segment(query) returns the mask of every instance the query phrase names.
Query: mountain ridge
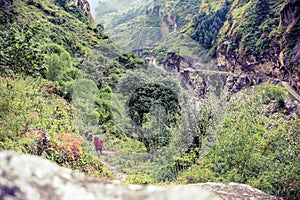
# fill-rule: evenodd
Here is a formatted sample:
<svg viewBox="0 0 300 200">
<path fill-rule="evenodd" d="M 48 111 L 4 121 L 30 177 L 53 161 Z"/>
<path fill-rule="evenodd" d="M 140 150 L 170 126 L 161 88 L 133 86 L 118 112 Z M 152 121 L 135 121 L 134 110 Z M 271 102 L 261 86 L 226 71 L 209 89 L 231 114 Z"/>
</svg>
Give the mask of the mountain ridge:
<svg viewBox="0 0 300 200">
<path fill-rule="evenodd" d="M 201 46 L 208 49 L 216 58 L 217 64 L 221 70 L 225 70 L 242 75 L 247 75 L 253 84 L 259 83 L 253 77 L 262 76 L 265 82 L 271 79 L 277 79 L 288 82 L 293 89 L 300 93 L 300 70 L 299 66 L 300 54 L 300 39 L 299 2 L 294 0 L 284 1 L 265 0 L 245 1 L 235 0 L 213 1 L 200 0 L 177 1 L 174 0 L 170 1 L 154 1 L 144 5 L 146 10 L 141 16 L 140 22 L 136 21 L 138 17 L 133 17 L 134 23 L 130 29 L 127 23 L 117 25 L 108 31 L 113 38 L 115 34 L 117 42 L 126 49 L 139 49 L 138 46 L 129 46 L 134 43 L 134 39 L 130 39 L 131 35 L 137 38 L 138 31 L 142 25 L 147 32 L 140 32 L 142 44 L 144 40 L 144 46 L 149 47 L 161 42 L 165 36 L 177 31 L 186 36 L 191 38 Z M 124 15 L 120 16 L 116 15 L 116 19 L 124 17 L 130 21 L 130 15 Z M 147 35 L 150 30 L 153 36 Z M 152 45 L 147 42 L 152 40 Z"/>
</svg>

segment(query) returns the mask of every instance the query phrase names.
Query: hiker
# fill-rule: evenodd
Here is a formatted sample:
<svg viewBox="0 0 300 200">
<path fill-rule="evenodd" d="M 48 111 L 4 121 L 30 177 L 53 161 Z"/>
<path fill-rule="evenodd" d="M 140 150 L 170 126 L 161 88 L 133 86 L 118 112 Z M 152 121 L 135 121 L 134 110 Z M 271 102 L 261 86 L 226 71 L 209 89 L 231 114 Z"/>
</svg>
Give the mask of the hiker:
<svg viewBox="0 0 300 200">
<path fill-rule="evenodd" d="M 95 148 L 99 158 L 102 152 L 103 144 L 103 140 L 100 139 L 99 136 L 96 136 L 94 142 Z"/>
<path fill-rule="evenodd" d="M 36 129 L 40 131 L 41 135 L 36 141 L 37 149 L 37 155 L 41 156 L 45 149 L 46 150 L 47 150 L 50 144 L 50 140 L 51 138 L 49 134 L 43 129 Z"/>
</svg>

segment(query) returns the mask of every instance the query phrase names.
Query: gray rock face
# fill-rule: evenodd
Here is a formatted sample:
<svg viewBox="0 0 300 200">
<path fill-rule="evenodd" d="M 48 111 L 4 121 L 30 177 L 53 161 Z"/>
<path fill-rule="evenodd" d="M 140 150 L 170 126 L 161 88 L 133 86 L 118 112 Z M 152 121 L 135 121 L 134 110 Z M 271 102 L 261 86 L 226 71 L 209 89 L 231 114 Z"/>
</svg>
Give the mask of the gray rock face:
<svg viewBox="0 0 300 200">
<path fill-rule="evenodd" d="M 171 186 L 145 186 L 135 185 L 123 186 L 104 183 L 97 179 L 85 176 L 81 174 L 76 174 L 67 169 L 62 168 L 49 161 L 33 156 L 4 151 L 0 153 L 0 199 L 3 200 L 33 200 L 62 199 L 71 200 L 82 199 L 91 200 L 95 199 L 108 200 L 152 200 L 156 199 L 171 200 L 187 199 L 202 200 L 237 199 L 268 199 L 273 200 L 281 198 L 271 196 L 245 185 L 232 183 L 228 184 L 216 183 L 209 183 L 189 185 Z"/>
</svg>

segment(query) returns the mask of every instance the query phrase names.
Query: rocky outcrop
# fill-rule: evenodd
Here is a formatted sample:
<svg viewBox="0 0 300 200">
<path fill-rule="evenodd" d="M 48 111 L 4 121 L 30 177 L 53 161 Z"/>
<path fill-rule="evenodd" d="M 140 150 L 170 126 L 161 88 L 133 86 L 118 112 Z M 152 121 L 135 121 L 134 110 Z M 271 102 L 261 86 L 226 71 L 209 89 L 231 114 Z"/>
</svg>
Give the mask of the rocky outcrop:
<svg viewBox="0 0 300 200">
<path fill-rule="evenodd" d="M 10 8 L 14 5 L 12 5 L 12 0 L 0 0 L 0 8 Z"/>
<path fill-rule="evenodd" d="M 198 99 L 202 99 L 206 96 L 205 95 L 207 88 L 207 84 L 205 80 L 206 77 L 202 74 L 202 76 L 199 74 L 188 70 L 184 70 L 180 73 L 181 77 L 181 83 L 183 83 L 183 87 L 184 86 L 191 91 L 193 91 L 195 95 Z"/>
<path fill-rule="evenodd" d="M 0 153 L 0 199 L 7 200 L 29 200 L 33 199 L 37 200 L 58 199 L 87 199 L 91 200 L 95 199 L 108 200 L 116 199 L 121 200 L 143 199 L 144 200 L 161 199 L 165 200 L 188 199 L 200 200 L 243 199 L 254 199 L 276 200 L 281 198 L 268 195 L 259 190 L 246 185 L 233 183 L 228 184 L 218 183 L 208 183 L 188 185 L 170 186 L 145 186 L 135 185 L 123 186 L 105 183 L 97 179 L 86 176 L 82 174 L 76 174 L 64 168 L 62 168 L 49 161 L 33 156 L 4 151 Z"/>
<path fill-rule="evenodd" d="M 78 7 L 84 14 L 93 25 L 95 25 L 95 22 L 92 16 L 89 2 L 87 1 L 89 0 L 67 0 L 67 3 L 70 5 L 74 5 Z"/>
<path fill-rule="evenodd" d="M 170 52 L 172 53 L 168 53 L 166 57 L 162 62 L 163 65 L 166 70 L 170 72 L 177 72 L 177 73 L 183 70 L 185 69 L 183 68 L 188 68 L 192 67 L 193 63 L 193 59 L 181 56 L 174 52 Z"/>
<path fill-rule="evenodd" d="M 273 11 L 279 16 L 275 24 L 277 24 L 277 28 L 269 28 L 262 32 L 261 36 L 253 39 L 259 41 L 269 37 L 270 43 L 266 46 L 266 50 L 259 52 L 255 52 L 251 54 L 243 52 L 244 47 L 242 42 L 246 38 L 242 38 L 241 34 L 236 32 L 246 15 L 245 13 L 241 12 L 240 15 L 236 15 L 237 11 L 241 9 L 241 6 L 246 7 L 247 2 L 242 2 L 234 1 L 231 11 L 232 15 L 236 14 L 235 21 L 228 22 L 221 32 L 227 38 L 219 44 L 216 52 L 218 65 L 220 69 L 229 71 L 242 76 L 246 76 L 250 85 L 258 84 L 262 82 L 278 80 L 288 82 L 291 87 L 299 93 L 300 93 L 300 75 L 299 71 L 300 59 L 300 44 L 299 40 L 300 20 L 300 1 L 288 0 L 286 1 L 277 2 L 278 9 Z M 257 41 L 255 45 L 260 44 Z"/>
</svg>

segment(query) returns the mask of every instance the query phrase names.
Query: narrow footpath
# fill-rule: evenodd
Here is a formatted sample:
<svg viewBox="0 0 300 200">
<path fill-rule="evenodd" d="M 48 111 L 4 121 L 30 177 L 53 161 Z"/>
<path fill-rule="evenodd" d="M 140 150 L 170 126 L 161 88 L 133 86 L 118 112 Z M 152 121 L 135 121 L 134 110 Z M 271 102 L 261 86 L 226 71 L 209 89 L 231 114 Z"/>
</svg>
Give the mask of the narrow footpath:
<svg viewBox="0 0 300 200">
<path fill-rule="evenodd" d="M 113 179 L 109 182 L 111 183 L 121 185 L 119 184 L 125 183 L 127 179 L 127 175 L 126 174 L 122 172 L 122 170 L 112 165 L 111 163 L 107 162 L 108 159 L 106 158 L 110 157 L 117 158 L 117 156 L 116 152 L 113 151 L 103 150 L 100 158 L 101 160 L 104 164 L 113 174 Z"/>
</svg>

